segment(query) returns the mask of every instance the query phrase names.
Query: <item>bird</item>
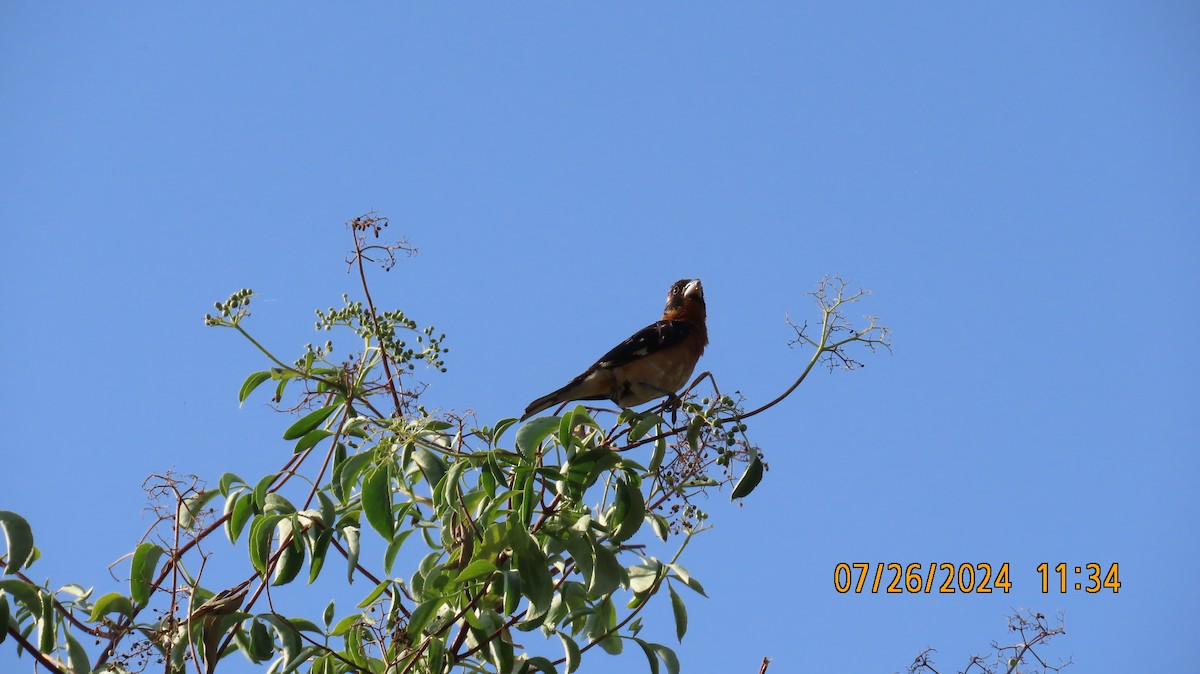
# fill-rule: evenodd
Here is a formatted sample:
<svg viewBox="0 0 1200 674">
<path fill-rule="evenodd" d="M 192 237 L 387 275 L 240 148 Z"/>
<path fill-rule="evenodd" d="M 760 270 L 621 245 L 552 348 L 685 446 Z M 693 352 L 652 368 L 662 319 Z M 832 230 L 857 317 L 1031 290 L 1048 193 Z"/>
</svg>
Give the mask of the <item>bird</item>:
<svg viewBox="0 0 1200 674">
<path fill-rule="evenodd" d="M 681 279 L 670 286 L 662 319 L 643 328 L 613 348 L 562 388 L 532 401 L 527 407 L 520 421 L 561 403 L 578 400 L 610 400 L 622 408 L 628 408 L 665 396 L 677 401 L 676 392 L 686 383 L 708 343 L 706 308 L 701 281 L 697 279 Z"/>
</svg>

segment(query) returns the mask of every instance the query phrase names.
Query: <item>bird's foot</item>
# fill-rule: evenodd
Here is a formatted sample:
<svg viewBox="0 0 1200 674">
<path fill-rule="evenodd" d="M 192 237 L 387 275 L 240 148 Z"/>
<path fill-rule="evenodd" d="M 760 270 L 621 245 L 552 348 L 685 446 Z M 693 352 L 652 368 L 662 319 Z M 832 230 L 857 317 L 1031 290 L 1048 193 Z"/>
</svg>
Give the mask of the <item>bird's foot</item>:
<svg viewBox="0 0 1200 674">
<path fill-rule="evenodd" d="M 677 415 L 678 411 L 681 407 L 682 401 L 680 397 L 674 393 L 669 393 L 666 400 L 663 405 L 663 411 L 665 412 L 669 410 L 671 414 L 671 423 L 673 427 L 677 422 Z"/>
</svg>

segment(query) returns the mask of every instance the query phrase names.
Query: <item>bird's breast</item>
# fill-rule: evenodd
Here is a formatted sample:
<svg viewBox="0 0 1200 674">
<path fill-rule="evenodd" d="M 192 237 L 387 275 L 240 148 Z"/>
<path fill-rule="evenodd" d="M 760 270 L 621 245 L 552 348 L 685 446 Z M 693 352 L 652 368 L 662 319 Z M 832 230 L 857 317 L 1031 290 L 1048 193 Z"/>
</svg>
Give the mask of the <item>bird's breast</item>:
<svg viewBox="0 0 1200 674">
<path fill-rule="evenodd" d="M 686 384 L 694 369 L 695 361 L 691 359 L 676 359 L 646 358 L 629 365 L 613 381 L 615 386 L 612 398 L 620 407 L 632 407 L 676 392 Z"/>
</svg>

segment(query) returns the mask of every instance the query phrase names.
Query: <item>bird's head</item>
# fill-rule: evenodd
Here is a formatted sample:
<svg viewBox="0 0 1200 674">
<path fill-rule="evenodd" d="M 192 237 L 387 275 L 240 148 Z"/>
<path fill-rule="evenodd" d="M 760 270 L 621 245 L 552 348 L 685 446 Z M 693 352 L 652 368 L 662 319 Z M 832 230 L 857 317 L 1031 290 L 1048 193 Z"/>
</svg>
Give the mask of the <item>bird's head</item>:
<svg viewBox="0 0 1200 674">
<path fill-rule="evenodd" d="M 700 279 L 681 279 L 672 285 L 667 296 L 664 317 L 672 318 L 678 315 L 687 315 L 695 319 L 703 320 L 705 316 L 705 304 L 702 285 Z"/>
</svg>

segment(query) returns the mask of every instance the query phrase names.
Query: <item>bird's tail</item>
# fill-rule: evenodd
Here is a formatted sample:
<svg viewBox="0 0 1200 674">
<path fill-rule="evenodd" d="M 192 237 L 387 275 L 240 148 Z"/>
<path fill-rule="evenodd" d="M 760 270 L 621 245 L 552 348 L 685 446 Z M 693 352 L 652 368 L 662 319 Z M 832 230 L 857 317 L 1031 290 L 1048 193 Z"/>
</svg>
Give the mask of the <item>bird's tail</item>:
<svg viewBox="0 0 1200 674">
<path fill-rule="evenodd" d="M 564 395 L 568 386 L 541 397 L 531 402 L 527 407 L 520 421 L 524 421 L 532 416 L 552 407 L 557 404 L 564 402 L 569 399 Z"/>
</svg>

